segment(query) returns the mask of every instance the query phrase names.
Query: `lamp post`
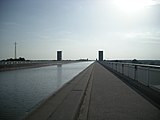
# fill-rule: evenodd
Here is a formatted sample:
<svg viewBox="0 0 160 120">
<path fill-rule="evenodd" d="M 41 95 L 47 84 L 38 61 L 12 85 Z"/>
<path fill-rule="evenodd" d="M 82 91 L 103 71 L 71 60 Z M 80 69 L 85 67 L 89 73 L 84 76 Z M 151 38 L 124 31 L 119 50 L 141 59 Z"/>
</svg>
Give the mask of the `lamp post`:
<svg viewBox="0 0 160 120">
<path fill-rule="evenodd" d="M 17 53 L 16 48 L 17 43 L 15 41 L 14 45 L 15 43 L 15 59 L 17 59 L 16 53 L 17 55 L 16 51 Z"/>
</svg>

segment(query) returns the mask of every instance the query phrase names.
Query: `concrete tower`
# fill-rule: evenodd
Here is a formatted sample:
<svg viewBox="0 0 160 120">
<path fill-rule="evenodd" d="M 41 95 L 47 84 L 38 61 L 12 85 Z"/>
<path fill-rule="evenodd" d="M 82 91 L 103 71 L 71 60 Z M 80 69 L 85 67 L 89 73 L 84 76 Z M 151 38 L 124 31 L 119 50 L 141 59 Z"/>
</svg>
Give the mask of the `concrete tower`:
<svg viewBox="0 0 160 120">
<path fill-rule="evenodd" d="M 103 51 L 99 51 L 99 61 L 103 61 Z"/>
<path fill-rule="evenodd" d="M 62 51 L 57 51 L 57 61 L 61 61 L 62 59 Z"/>
</svg>

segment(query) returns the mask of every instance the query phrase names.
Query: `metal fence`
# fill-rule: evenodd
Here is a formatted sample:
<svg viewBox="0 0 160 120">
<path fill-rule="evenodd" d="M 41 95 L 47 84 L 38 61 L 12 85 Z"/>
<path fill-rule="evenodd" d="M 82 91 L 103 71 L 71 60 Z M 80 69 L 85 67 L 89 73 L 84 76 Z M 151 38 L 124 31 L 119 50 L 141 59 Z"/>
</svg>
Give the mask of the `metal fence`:
<svg viewBox="0 0 160 120">
<path fill-rule="evenodd" d="M 100 63 L 104 65 L 105 66 L 106 66 L 115 71 L 131 79 L 131 80 L 135 80 L 149 87 L 153 86 L 159 89 L 160 89 L 160 66 L 151 65 L 139 64 L 126 63 L 116 62 L 110 62 L 104 61 Z"/>
<path fill-rule="evenodd" d="M 54 61 L 48 60 L 32 60 L 28 61 L 0 61 L 0 65 L 6 65 L 19 64 L 30 64 L 35 63 L 39 64 L 44 63 L 52 63 Z"/>
</svg>

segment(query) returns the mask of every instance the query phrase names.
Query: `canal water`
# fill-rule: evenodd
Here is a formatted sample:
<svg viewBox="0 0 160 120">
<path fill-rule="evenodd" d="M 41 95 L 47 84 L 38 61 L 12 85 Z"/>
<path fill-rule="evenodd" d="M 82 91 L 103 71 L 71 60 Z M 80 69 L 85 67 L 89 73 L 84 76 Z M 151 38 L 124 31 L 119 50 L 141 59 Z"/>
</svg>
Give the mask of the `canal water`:
<svg viewBox="0 0 160 120">
<path fill-rule="evenodd" d="M 80 62 L 78 63 L 74 63 L 59 65 L 43 67 L 38 68 L 26 69 L 16 70 L 14 71 L 0 72 L 0 120 L 21 120 L 27 113 L 33 109 L 43 100 L 52 94 L 65 84 L 65 83 L 69 81 L 75 76 L 82 71 L 93 62 Z"/>
</svg>

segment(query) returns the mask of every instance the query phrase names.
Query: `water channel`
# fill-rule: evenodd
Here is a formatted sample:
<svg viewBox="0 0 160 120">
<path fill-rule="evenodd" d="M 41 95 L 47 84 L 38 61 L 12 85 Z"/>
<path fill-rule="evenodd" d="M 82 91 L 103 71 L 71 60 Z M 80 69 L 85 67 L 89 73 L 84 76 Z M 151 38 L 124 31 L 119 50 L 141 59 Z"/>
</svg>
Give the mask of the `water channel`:
<svg viewBox="0 0 160 120">
<path fill-rule="evenodd" d="M 0 72 L 0 119 L 5 120 L 20 120 L 38 104 L 56 91 L 60 88 L 67 82 L 69 81 L 75 76 L 82 71 L 93 62 L 80 62 L 78 63 L 74 63 L 59 65 L 43 67 L 38 68 L 26 69 L 16 70 L 12 71 Z"/>
</svg>

